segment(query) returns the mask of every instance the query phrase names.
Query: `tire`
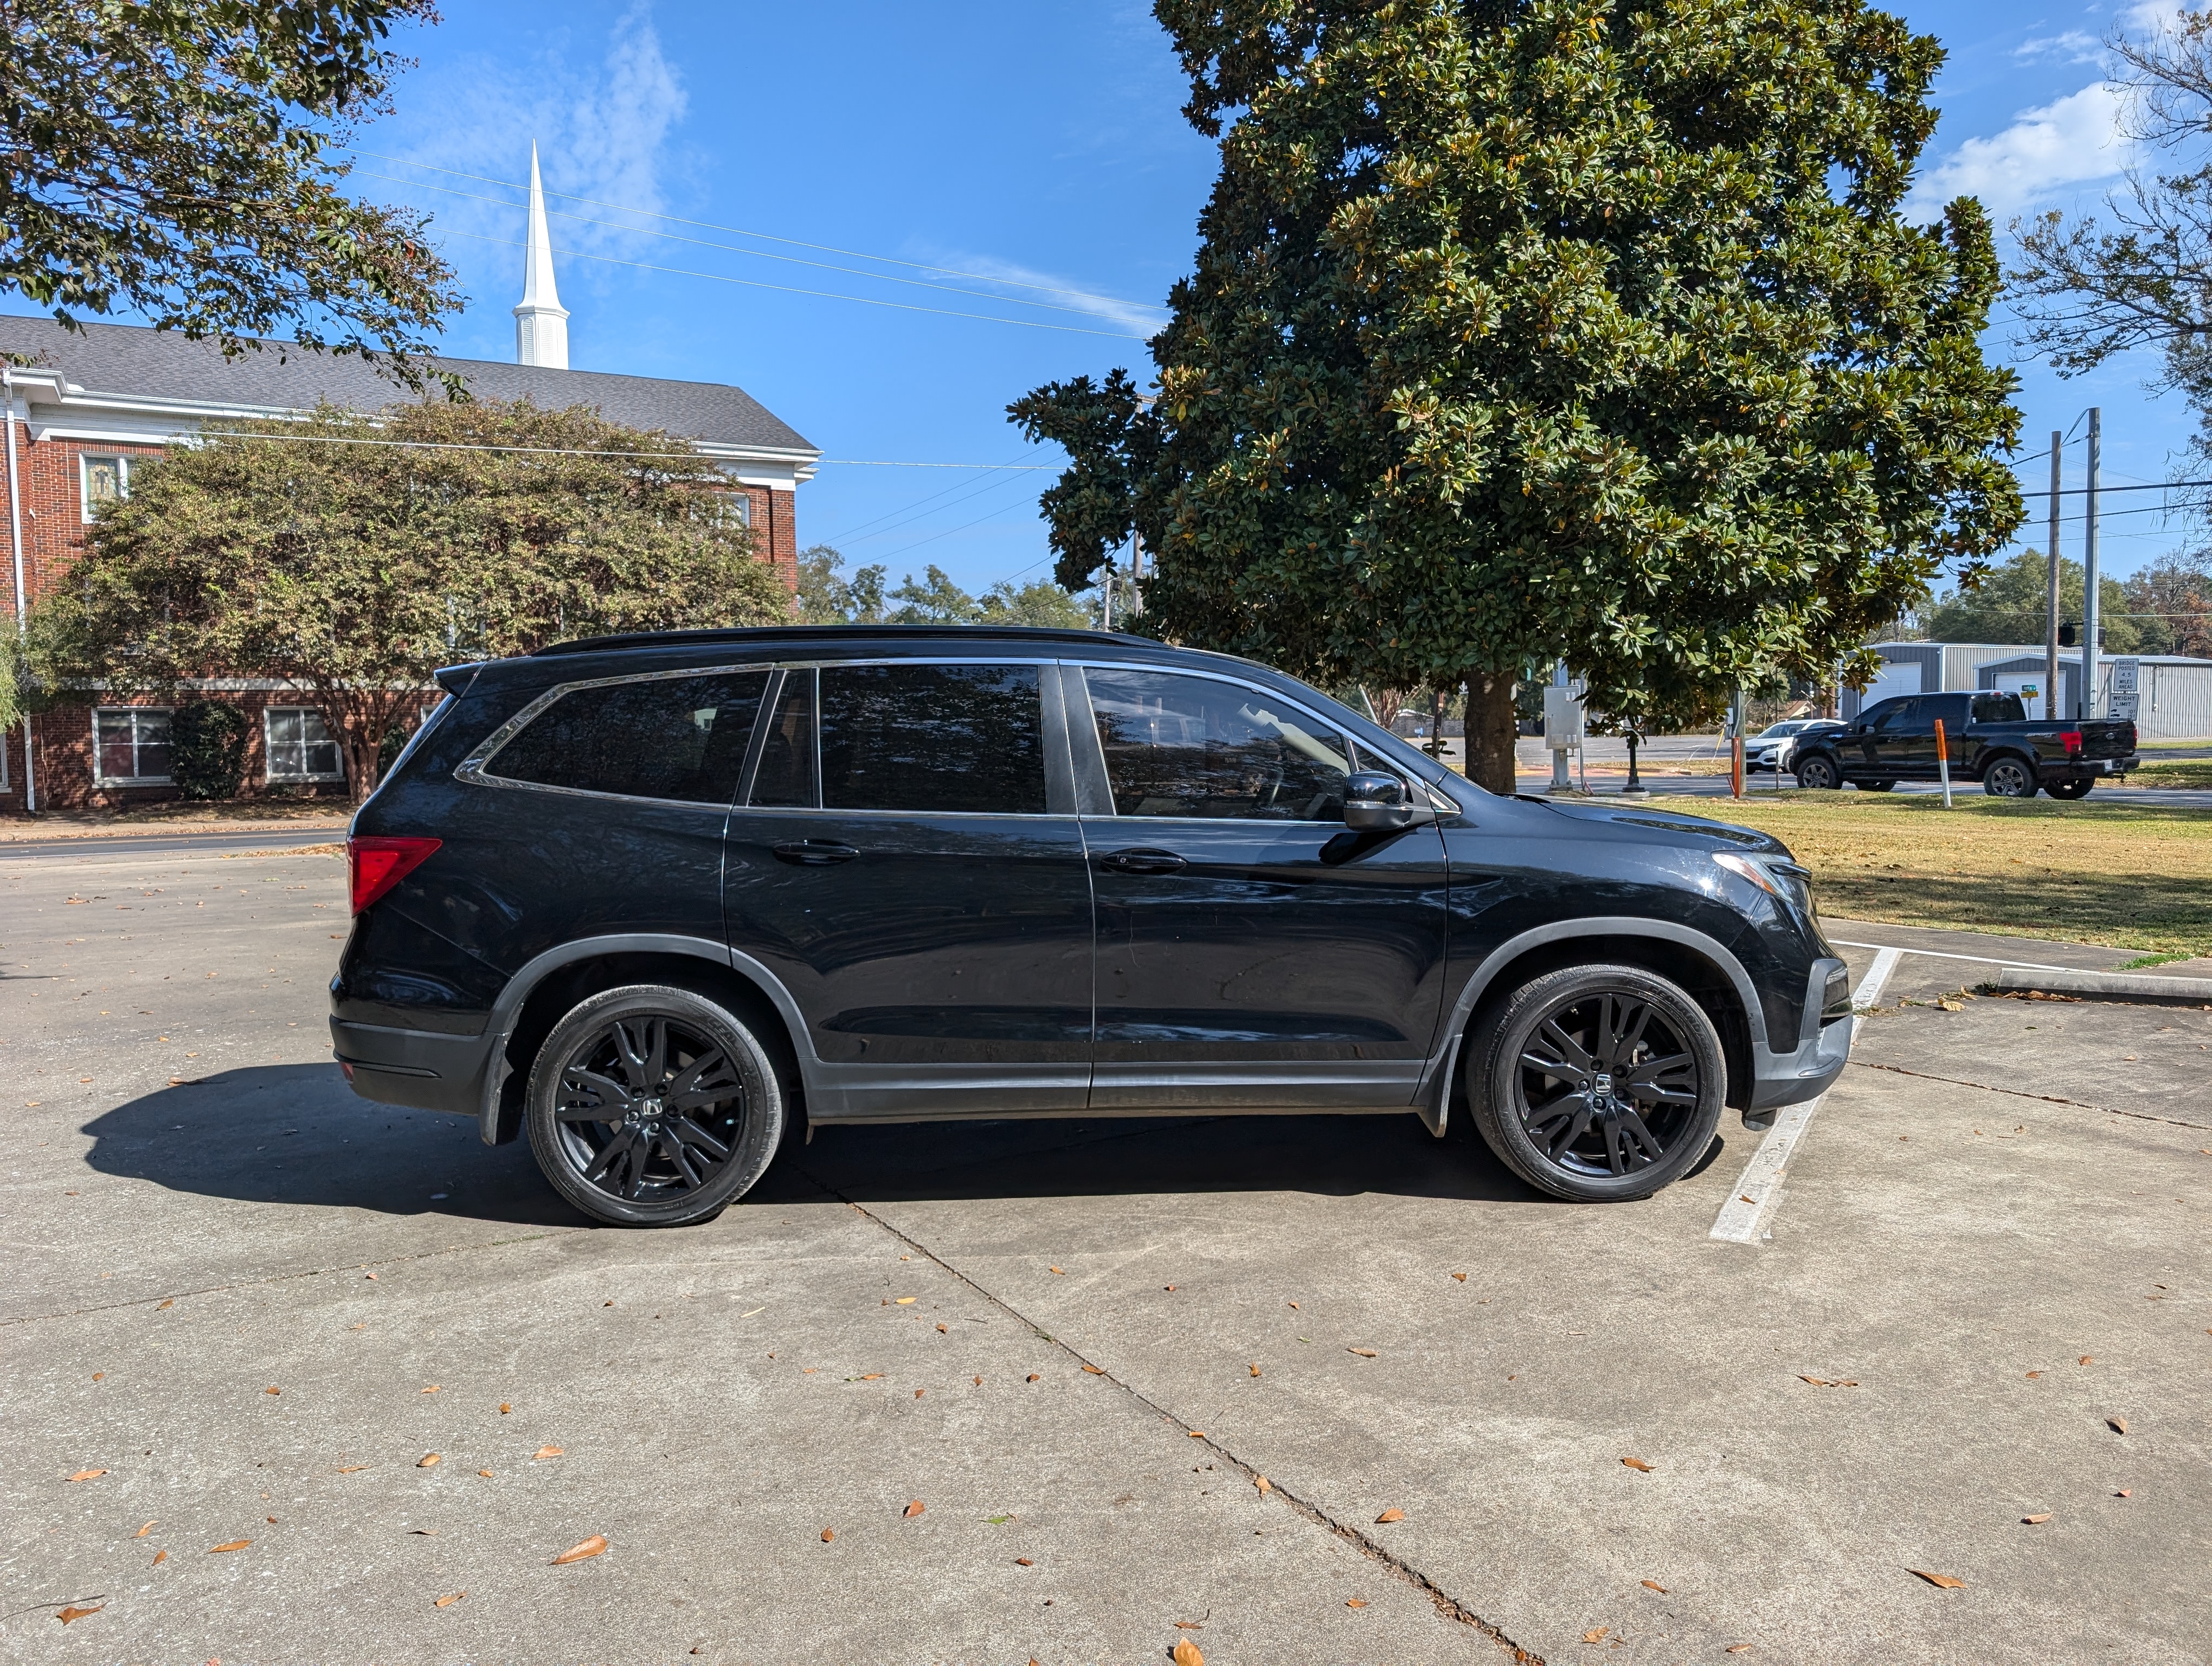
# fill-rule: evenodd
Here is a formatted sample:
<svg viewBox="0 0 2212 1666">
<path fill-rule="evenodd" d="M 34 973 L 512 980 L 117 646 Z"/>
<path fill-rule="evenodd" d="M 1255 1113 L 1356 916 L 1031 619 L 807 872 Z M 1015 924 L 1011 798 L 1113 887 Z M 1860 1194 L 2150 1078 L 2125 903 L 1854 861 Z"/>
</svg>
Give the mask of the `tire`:
<svg viewBox="0 0 2212 1666">
<path fill-rule="evenodd" d="M 2044 788 L 2052 799 L 2063 800 L 2076 800 L 2085 798 L 2091 791 L 2094 784 L 2093 778 L 2081 777 L 2059 780 L 2048 783 Z"/>
<path fill-rule="evenodd" d="M 1794 771 L 1800 787 L 1811 790 L 1835 790 L 1840 788 L 1842 782 L 1840 769 L 1834 761 L 1826 756 L 1815 754 L 1795 763 Z"/>
<path fill-rule="evenodd" d="M 610 989 L 583 1000 L 555 1026 L 532 1062 L 524 1118 L 535 1159 L 554 1189 L 586 1214 L 612 1225 L 680 1225 L 709 1219 L 756 1183 L 779 1149 L 786 1123 L 786 1098 L 769 1051 L 745 1023 L 707 997 L 674 986 L 635 985 Z"/>
<path fill-rule="evenodd" d="M 1893 791 L 1897 784 L 1896 781 L 1886 779 L 1874 781 L 1863 781 L 1858 784 L 1860 790 L 1867 792 L 1883 793 Z"/>
<path fill-rule="evenodd" d="M 1986 795 L 2017 799 L 2031 799 L 2036 795 L 2039 787 L 2034 769 L 2023 760 L 2013 755 L 2004 755 L 1989 763 L 1983 771 L 1983 789 Z"/>
<path fill-rule="evenodd" d="M 1571 1201 L 1613 1201 L 1647 1198 L 1687 1171 L 1709 1149 L 1722 1113 L 1727 1076 L 1722 1043 L 1710 1018 L 1685 990 L 1638 966 L 1601 964 L 1549 972 L 1521 986 L 1480 1018 L 1469 1055 L 1468 1086 L 1474 1125 L 1498 1158 L 1532 1187 Z"/>
</svg>

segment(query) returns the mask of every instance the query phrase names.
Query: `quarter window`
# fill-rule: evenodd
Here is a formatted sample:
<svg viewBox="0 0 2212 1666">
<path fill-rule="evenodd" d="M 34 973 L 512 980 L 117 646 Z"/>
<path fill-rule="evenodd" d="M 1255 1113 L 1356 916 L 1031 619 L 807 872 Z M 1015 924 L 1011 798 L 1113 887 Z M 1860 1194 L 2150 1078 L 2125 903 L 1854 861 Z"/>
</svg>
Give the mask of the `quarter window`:
<svg viewBox="0 0 2212 1666">
<path fill-rule="evenodd" d="M 266 779 L 270 781 L 334 781 L 344 779 L 339 746 L 319 709 L 299 708 L 269 708 L 264 714 L 264 737 L 267 763 Z"/>
<path fill-rule="evenodd" d="M 129 458 L 119 454 L 105 455 L 85 453 L 82 458 L 82 512 L 84 521 L 91 522 L 99 510 L 127 497 L 129 490 Z"/>
<path fill-rule="evenodd" d="M 2021 722 L 2027 721 L 2023 703 L 2017 695 L 2010 693 L 1978 694 L 1973 697 L 1972 711 L 1972 721 L 1979 723 Z"/>
<path fill-rule="evenodd" d="M 97 773 L 101 784 L 168 784 L 172 779 L 172 742 L 171 712 L 165 708 L 97 708 L 94 714 Z"/>
<path fill-rule="evenodd" d="M 1237 818 L 1327 822 L 1341 820 L 1351 756 L 1344 738 L 1267 694 L 1243 684 L 1146 671 L 1090 669 L 1085 675 L 1116 814 L 1125 816 Z"/>
<path fill-rule="evenodd" d="M 945 813 L 1044 814 L 1048 806 L 1038 667 L 1032 666 L 902 663 L 824 667 L 820 671 L 822 802 L 828 808 Z"/>
<path fill-rule="evenodd" d="M 569 690 L 538 714 L 484 766 L 484 773 L 503 780 L 624 796 L 726 806 L 733 800 L 767 673 L 750 672 L 644 679 Z"/>
</svg>

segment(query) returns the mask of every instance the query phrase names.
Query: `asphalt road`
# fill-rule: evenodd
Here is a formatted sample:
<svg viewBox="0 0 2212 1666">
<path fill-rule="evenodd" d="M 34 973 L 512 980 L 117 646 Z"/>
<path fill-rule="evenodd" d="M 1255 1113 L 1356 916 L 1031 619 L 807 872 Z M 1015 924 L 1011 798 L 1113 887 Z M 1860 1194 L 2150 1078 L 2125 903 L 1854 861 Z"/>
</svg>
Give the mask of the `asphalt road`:
<svg viewBox="0 0 2212 1666">
<path fill-rule="evenodd" d="M 519 1146 L 484 1149 L 468 1124 L 357 1102 L 328 1060 L 322 989 L 346 920 L 339 861 L 131 847 L 0 865 L 0 1061 L 10 1091 L 0 1410 L 0 1656 L 12 1661 L 1161 1662 L 1185 1638 L 1214 1666 L 1245 1662 L 2203 1663 L 2212 1647 L 2212 1495 L 2203 1483 L 2212 1362 L 2212 1119 L 2203 1091 L 2212 1012 L 2078 1003 L 1955 1000 L 1946 936 L 1831 923 L 1861 972 L 1903 944 L 1848 1070 L 1763 1194 L 1763 1231 L 1740 1243 L 1713 1236 L 1764 1140 L 1732 1127 L 1699 1170 L 1647 1204 L 1582 1208 L 1536 1198 L 1463 1138 L 1434 1141 L 1408 1116 L 1003 1123 L 825 1131 L 714 1224 L 658 1234 L 591 1228 L 558 1204 Z M 2095 964 L 2101 952 L 1974 939 L 1961 951 Z M 598 1535 L 605 1554 L 554 1565 Z"/>
</svg>

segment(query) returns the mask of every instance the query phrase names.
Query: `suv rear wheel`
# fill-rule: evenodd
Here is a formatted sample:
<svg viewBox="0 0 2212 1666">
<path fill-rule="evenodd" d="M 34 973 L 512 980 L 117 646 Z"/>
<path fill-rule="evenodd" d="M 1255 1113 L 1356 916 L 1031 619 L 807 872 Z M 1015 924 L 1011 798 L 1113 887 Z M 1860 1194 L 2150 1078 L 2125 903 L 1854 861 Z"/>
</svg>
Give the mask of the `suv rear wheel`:
<svg viewBox="0 0 2212 1666">
<path fill-rule="evenodd" d="M 635 985 L 605 991 L 580 1003 L 555 1028 L 538 1053 L 528 1085 L 525 1120 L 535 1158 L 554 1188 L 583 1212 L 610 1225 L 684 1225 L 711 1218 L 757 1181 L 778 1148 L 786 1121 L 784 1097 L 768 1052 L 744 1022 L 705 996 L 672 986 Z"/>
<path fill-rule="evenodd" d="M 1793 768 L 1801 789 L 1831 790 L 1839 788 L 1842 784 L 1840 772 L 1833 761 L 1826 756 L 1816 754 L 1799 761 Z"/>
<path fill-rule="evenodd" d="M 2045 789 L 2051 798 L 2064 800 L 2076 800 L 2086 797 L 2094 786 L 2094 779 L 2089 777 L 2075 777 L 2058 780 L 2048 783 Z"/>
<path fill-rule="evenodd" d="M 1532 1186 L 1571 1201 L 1620 1201 L 1646 1197 L 1683 1175 L 1710 1147 L 1723 1107 L 1725 1065 L 1721 1042 L 1710 1018 L 1686 992 L 1665 978 L 1633 965 L 1601 964 L 1557 970 L 1524 983 L 1485 1016 L 1473 1040 L 1468 1085 L 1475 1127 L 1500 1159 Z"/>
</svg>

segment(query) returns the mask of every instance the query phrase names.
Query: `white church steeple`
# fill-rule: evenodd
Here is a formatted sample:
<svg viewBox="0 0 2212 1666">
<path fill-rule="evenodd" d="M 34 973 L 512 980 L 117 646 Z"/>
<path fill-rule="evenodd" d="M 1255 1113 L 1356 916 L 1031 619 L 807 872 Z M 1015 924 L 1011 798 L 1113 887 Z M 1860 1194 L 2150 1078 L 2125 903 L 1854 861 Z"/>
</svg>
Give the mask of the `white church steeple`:
<svg viewBox="0 0 2212 1666">
<path fill-rule="evenodd" d="M 518 362 L 523 365 L 567 369 L 568 366 L 567 321 L 569 315 L 558 301 L 536 144 L 532 141 L 525 292 L 521 302 L 514 308 Z"/>
</svg>

